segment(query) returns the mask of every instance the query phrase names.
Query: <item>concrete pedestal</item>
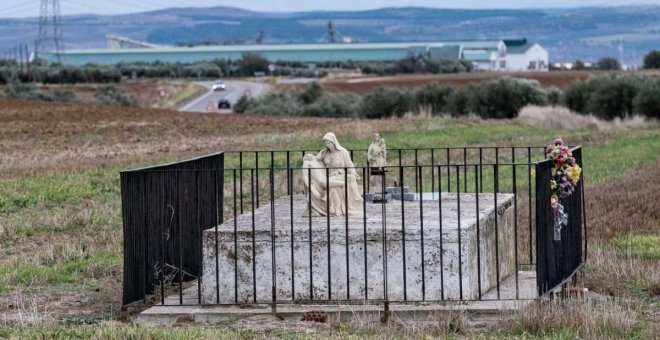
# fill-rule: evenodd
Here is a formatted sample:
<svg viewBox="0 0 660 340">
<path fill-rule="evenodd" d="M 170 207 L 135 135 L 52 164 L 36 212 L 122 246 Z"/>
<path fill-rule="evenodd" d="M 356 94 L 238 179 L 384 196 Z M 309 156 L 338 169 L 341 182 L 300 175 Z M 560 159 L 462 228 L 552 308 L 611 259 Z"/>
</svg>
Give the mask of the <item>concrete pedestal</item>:
<svg viewBox="0 0 660 340">
<path fill-rule="evenodd" d="M 493 194 L 476 194 L 435 193 L 435 195 L 420 195 L 423 201 L 403 202 L 394 200 L 384 204 L 367 204 L 365 218 L 325 217 L 302 217 L 307 202 L 302 196 L 283 197 L 275 201 L 275 219 L 271 221 L 271 205 L 266 205 L 219 226 L 204 232 L 203 249 L 202 303 L 267 303 L 272 301 L 350 300 L 428 301 L 446 299 L 476 299 L 515 272 L 513 208 L 511 194 L 498 194 L 496 208 Z"/>
</svg>

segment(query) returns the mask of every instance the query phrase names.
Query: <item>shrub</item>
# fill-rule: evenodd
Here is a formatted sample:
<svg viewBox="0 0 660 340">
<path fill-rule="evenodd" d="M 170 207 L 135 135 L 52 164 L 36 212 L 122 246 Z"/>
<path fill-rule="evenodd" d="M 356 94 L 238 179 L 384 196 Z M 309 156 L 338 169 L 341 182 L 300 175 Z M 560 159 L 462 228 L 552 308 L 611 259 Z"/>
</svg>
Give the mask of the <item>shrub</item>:
<svg viewBox="0 0 660 340">
<path fill-rule="evenodd" d="M 357 118 L 362 116 L 362 101 L 359 96 L 351 94 L 342 94 L 340 95 L 329 95 L 323 96 L 313 103 L 307 106 L 303 110 L 303 114 L 307 116 L 326 117 L 346 117 Z"/>
<path fill-rule="evenodd" d="M 51 101 L 52 97 L 48 95 L 41 92 L 34 84 L 17 83 L 13 83 L 5 88 L 5 96 L 9 98 L 21 99 L 34 100 L 44 100 Z"/>
<path fill-rule="evenodd" d="M 410 110 L 411 102 L 410 94 L 404 91 L 388 87 L 380 87 L 363 98 L 363 111 L 366 118 L 380 118 L 396 116 L 400 117 Z"/>
<path fill-rule="evenodd" d="M 657 116 L 657 112 L 654 108 L 656 100 L 660 95 L 658 88 L 658 78 L 637 74 L 627 74 L 625 75 L 613 75 L 598 77 L 592 77 L 584 81 L 575 82 L 567 87 L 564 92 L 563 99 L 564 105 L 574 111 L 585 114 L 591 113 L 602 119 L 625 118 L 637 113 L 652 117 Z"/>
<path fill-rule="evenodd" d="M 618 60 L 614 58 L 610 57 L 602 57 L 596 62 L 595 67 L 596 69 L 603 70 L 621 70 L 621 66 Z"/>
<path fill-rule="evenodd" d="M 562 100 L 562 90 L 556 87 L 550 87 L 546 89 L 546 93 L 547 103 L 548 104 L 554 107 L 560 105 Z"/>
<path fill-rule="evenodd" d="M 654 78 L 656 79 L 649 80 L 639 91 L 633 101 L 634 111 L 639 114 L 655 118 L 660 118 L 660 79 Z"/>
<path fill-rule="evenodd" d="M 633 114 L 633 101 L 644 81 L 643 77 L 627 76 L 608 76 L 590 80 L 593 84 L 586 107 L 586 111 L 604 119 L 623 118 Z"/>
<path fill-rule="evenodd" d="M 498 79 L 488 81 L 479 84 L 469 97 L 468 104 L 469 111 L 479 115 L 483 118 L 513 118 L 517 116 L 520 109 L 528 104 L 541 105 L 546 103 L 545 93 L 537 81 L 507 77 L 503 77 Z"/>
<path fill-rule="evenodd" d="M 63 102 L 79 102 L 80 100 L 76 94 L 73 91 L 69 90 L 56 90 L 52 92 L 52 97 L 54 101 Z"/>
<path fill-rule="evenodd" d="M 244 95 L 242 95 L 237 101 L 234 105 L 233 111 L 237 113 L 243 113 L 247 111 L 251 105 L 252 99 Z"/>
<path fill-rule="evenodd" d="M 644 58 L 644 62 L 643 64 L 645 69 L 656 69 L 660 68 L 660 50 L 653 50 L 648 53 Z"/>
<path fill-rule="evenodd" d="M 472 69 L 472 65 L 470 62 L 462 60 L 442 59 L 425 59 L 425 71 L 428 73 L 438 74 L 453 73 L 470 72 Z"/>
<path fill-rule="evenodd" d="M 432 83 L 416 88 L 413 94 L 414 101 L 417 109 L 430 108 L 432 114 L 436 115 L 448 111 L 448 101 L 454 90 L 454 88 L 449 86 Z"/>
<path fill-rule="evenodd" d="M 588 113 L 587 108 L 587 104 L 593 88 L 594 83 L 592 82 L 579 80 L 572 83 L 565 89 L 563 93 L 562 98 L 563 105 L 573 111 L 584 114 Z"/>
<path fill-rule="evenodd" d="M 276 92 L 270 93 L 263 96 L 258 99 L 254 100 L 248 108 L 251 113 L 271 115 L 302 115 L 302 106 L 295 98 L 288 94 Z"/>
<path fill-rule="evenodd" d="M 136 102 L 135 98 L 128 93 L 124 89 L 119 89 L 112 85 L 108 85 L 100 89 L 95 95 L 95 102 L 101 104 L 113 105 L 122 106 L 135 106 Z"/>
<path fill-rule="evenodd" d="M 453 91 L 447 100 L 447 109 L 449 113 L 453 116 L 458 116 L 465 115 L 469 113 L 468 103 L 470 94 L 475 92 L 476 85 L 469 85 L 462 88 L 458 88 Z"/>
<path fill-rule="evenodd" d="M 574 63 L 572 70 L 585 70 L 586 68 L 586 66 L 583 61 L 582 61 L 578 59 Z"/>
<path fill-rule="evenodd" d="M 322 96 L 322 89 L 318 82 L 314 81 L 307 84 L 304 89 L 298 96 L 300 101 L 305 104 L 310 104 L 316 101 L 320 97 Z"/>
<path fill-rule="evenodd" d="M 244 53 L 241 59 L 237 61 L 238 71 L 240 76 L 247 76 L 249 77 L 254 76 L 254 72 L 265 72 L 268 70 L 269 62 L 266 58 L 254 53 Z"/>
</svg>

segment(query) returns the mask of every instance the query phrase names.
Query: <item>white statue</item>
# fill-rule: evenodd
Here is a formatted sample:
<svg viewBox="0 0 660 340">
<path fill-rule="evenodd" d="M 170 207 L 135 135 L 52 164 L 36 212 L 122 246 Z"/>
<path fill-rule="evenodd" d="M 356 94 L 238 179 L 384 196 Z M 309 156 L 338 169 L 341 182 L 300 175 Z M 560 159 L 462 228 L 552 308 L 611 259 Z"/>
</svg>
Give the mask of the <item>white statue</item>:
<svg viewBox="0 0 660 340">
<path fill-rule="evenodd" d="M 368 149 L 368 153 L 367 158 L 369 163 L 370 171 L 370 187 L 376 189 L 379 193 L 381 190 L 383 169 L 386 165 L 386 149 L 385 140 L 380 137 L 378 133 L 374 133 L 374 136 L 371 144 Z"/>
<path fill-rule="evenodd" d="M 340 145 L 334 133 L 328 132 L 323 139 L 326 147 L 316 155 L 307 154 L 303 158 L 303 180 L 307 199 L 311 199 L 311 216 L 343 216 L 347 214 L 351 217 L 363 217 L 363 201 L 358 183 L 360 177 L 355 170 L 349 152 Z M 326 171 L 329 184 L 326 181 Z"/>
</svg>

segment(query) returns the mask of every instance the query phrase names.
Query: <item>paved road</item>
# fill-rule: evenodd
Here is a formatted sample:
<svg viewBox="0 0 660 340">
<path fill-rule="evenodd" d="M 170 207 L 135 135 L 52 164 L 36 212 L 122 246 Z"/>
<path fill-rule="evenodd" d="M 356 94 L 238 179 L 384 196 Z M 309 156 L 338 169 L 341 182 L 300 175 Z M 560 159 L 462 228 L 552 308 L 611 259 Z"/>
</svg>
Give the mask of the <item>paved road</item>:
<svg viewBox="0 0 660 340">
<path fill-rule="evenodd" d="M 270 88 L 269 84 L 244 81 L 235 81 L 225 81 L 226 86 L 226 90 L 222 91 L 213 91 L 212 88 L 213 81 L 200 81 L 194 83 L 208 89 L 208 92 L 180 107 L 178 111 L 197 112 L 205 112 L 232 113 L 231 109 L 226 109 L 218 110 L 217 105 L 219 100 L 225 98 L 229 100 L 233 107 L 236 102 L 242 95 L 247 94 L 253 97 L 259 96 L 267 92 Z"/>
</svg>

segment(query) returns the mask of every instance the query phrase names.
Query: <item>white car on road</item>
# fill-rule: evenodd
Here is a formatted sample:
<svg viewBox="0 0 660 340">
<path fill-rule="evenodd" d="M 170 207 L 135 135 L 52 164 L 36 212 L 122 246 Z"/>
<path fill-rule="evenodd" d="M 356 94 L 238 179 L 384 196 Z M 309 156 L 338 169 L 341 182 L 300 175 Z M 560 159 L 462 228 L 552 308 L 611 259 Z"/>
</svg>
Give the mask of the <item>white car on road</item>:
<svg viewBox="0 0 660 340">
<path fill-rule="evenodd" d="M 226 84 L 223 82 L 225 81 L 217 81 L 213 83 L 212 88 L 213 91 L 222 91 L 226 90 Z"/>
</svg>

